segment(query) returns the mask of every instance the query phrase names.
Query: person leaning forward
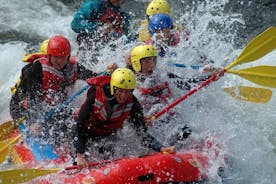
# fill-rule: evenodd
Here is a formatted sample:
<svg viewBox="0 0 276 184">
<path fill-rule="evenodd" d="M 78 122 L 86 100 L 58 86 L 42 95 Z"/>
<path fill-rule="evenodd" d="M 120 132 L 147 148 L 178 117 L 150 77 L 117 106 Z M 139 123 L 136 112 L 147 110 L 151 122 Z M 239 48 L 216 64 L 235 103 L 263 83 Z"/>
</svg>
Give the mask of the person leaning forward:
<svg viewBox="0 0 276 184">
<path fill-rule="evenodd" d="M 88 164 L 84 154 L 86 150 L 86 143 L 88 139 L 94 139 L 108 136 L 122 128 L 125 120 L 127 119 L 134 124 L 135 128 L 137 131 L 138 135 L 143 137 L 143 144 L 148 147 L 153 149 L 156 151 L 167 152 L 171 153 L 175 151 L 174 147 L 165 147 L 152 137 L 146 133 L 147 129 L 145 124 L 142 106 L 133 94 L 136 84 L 136 78 L 134 74 L 130 69 L 124 68 L 117 68 L 112 74 L 112 76 L 100 76 L 86 80 L 91 86 L 87 94 L 87 98 L 82 105 L 78 114 L 77 123 L 77 128 L 75 140 L 75 144 L 77 155 L 77 165 L 81 168 L 87 167 Z"/>
<path fill-rule="evenodd" d="M 39 107 L 44 106 L 41 104 L 47 104 L 47 106 L 52 107 L 63 102 L 67 97 L 67 93 L 69 89 L 73 87 L 76 80 L 80 79 L 84 80 L 93 76 L 96 76 L 97 74 L 87 69 L 76 61 L 76 57 L 71 57 L 71 48 L 70 43 L 66 37 L 58 35 L 50 38 L 47 47 L 47 54 L 40 57 L 31 63 L 25 65 L 21 72 L 21 81 L 18 85 L 15 94 L 13 94 L 10 103 L 10 113 L 13 119 L 19 118 L 23 116 L 28 117 L 29 113 L 32 109 L 37 113 L 39 112 Z M 40 111 L 43 112 L 48 110 L 46 109 Z"/>
</svg>

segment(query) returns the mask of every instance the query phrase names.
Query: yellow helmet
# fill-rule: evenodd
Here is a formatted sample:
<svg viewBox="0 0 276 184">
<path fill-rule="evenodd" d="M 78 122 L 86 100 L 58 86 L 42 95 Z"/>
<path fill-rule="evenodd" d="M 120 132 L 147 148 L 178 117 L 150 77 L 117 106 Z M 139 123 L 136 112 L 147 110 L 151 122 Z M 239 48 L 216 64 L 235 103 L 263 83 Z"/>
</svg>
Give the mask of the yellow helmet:
<svg viewBox="0 0 276 184">
<path fill-rule="evenodd" d="M 156 49 L 153 46 L 149 45 L 139 45 L 132 49 L 131 54 L 131 61 L 133 69 L 137 72 L 141 71 L 141 65 L 140 60 L 144 58 L 151 57 L 157 57 L 158 54 Z"/>
<path fill-rule="evenodd" d="M 146 12 L 147 16 L 150 16 L 154 14 L 162 13 L 166 14 L 170 14 L 170 7 L 169 3 L 165 0 L 152 0 L 147 7 Z"/>
<path fill-rule="evenodd" d="M 111 95 L 115 94 L 114 93 L 114 87 L 120 88 L 123 89 L 135 89 L 136 85 L 136 78 L 134 74 L 130 69 L 124 68 L 118 68 L 112 73 L 111 78 L 110 85 Z"/>
<path fill-rule="evenodd" d="M 47 54 L 47 48 L 49 40 L 49 39 L 45 40 L 40 44 L 40 53 L 43 54 Z"/>
</svg>

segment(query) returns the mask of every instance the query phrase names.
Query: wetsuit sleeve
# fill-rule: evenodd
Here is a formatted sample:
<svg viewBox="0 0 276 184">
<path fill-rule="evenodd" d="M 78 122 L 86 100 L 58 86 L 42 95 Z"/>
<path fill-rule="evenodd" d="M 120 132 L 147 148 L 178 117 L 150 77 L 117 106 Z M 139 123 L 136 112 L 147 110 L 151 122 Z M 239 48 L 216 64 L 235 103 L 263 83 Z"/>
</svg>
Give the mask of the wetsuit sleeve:
<svg viewBox="0 0 276 184">
<path fill-rule="evenodd" d="M 90 116 L 92 115 L 92 111 L 93 105 L 95 101 L 95 87 L 93 87 L 88 90 L 87 97 L 85 101 L 82 105 L 78 114 L 76 132 L 75 145 L 77 153 L 79 153 L 83 154 L 85 151 L 86 144 L 87 140 L 89 137 L 90 136 L 86 126 L 85 125 L 87 121 L 89 121 Z"/>
<path fill-rule="evenodd" d="M 153 149 L 156 151 L 160 151 L 160 149 L 162 146 L 162 144 L 160 143 L 153 137 L 147 133 L 147 128 L 145 123 L 144 120 L 143 110 L 141 105 L 136 98 L 135 96 L 134 99 L 134 103 L 132 109 L 130 113 L 130 121 L 133 123 L 138 134 L 138 135 L 142 137 L 143 144 L 148 147 Z"/>
<path fill-rule="evenodd" d="M 85 80 L 89 78 L 97 76 L 98 74 L 86 68 L 82 65 L 79 63 L 77 63 L 78 73 L 78 79 L 83 80 Z"/>
<path fill-rule="evenodd" d="M 172 78 L 177 80 L 174 80 L 174 84 L 175 84 L 177 88 L 184 90 L 191 90 L 192 88 L 197 86 L 198 84 L 199 83 L 205 81 L 212 76 L 210 75 L 212 74 L 204 75 L 206 76 L 201 76 L 193 78 L 187 78 L 189 79 L 182 78 L 172 73 L 168 73 L 168 77 L 172 79 Z"/>
<path fill-rule="evenodd" d="M 42 71 L 42 66 L 40 62 L 36 62 L 32 64 L 32 66 L 23 71 L 22 76 L 25 76 L 26 78 L 26 80 L 27 92 L 31 100 L 36 100 L 41 99 L 42 93 L 42 80 L 43 76 Z"/>
<path fill-rule="evenodd" d="M 80 8 L 74 16 L 73 20 L 71 23 L 71 27 L 74 32 L 79 33 L 86 32 L 90 33 L 91 32 L 96 31 L 96 30 L 98 26 L 95 20 L 101 17 L 105 11 L 105 4 L 100 0 L 95 0 L 91 1 L 86 1 Z"/>
<path fill-rule="evenodd" d="M 41 93 L 42 75 L 42 67 L 40 63 L 38 62 L 34 62 L 36 63 L 25 65 L 23 68 L 21 72 L 21 81 L 16 90 L 16 93 L 11 97 L 10 106 L 10 113 L 13 119 L 16 119 L 21 117 L 24 116 L 24 111 L 27 111 L 22 106 L 24 99 L 27 103 L 28 100 L 28 109 L 31 104 L 33 104 L 30 100 L 34 102 L 38 99 L 42 92 Z"/>
</svg>

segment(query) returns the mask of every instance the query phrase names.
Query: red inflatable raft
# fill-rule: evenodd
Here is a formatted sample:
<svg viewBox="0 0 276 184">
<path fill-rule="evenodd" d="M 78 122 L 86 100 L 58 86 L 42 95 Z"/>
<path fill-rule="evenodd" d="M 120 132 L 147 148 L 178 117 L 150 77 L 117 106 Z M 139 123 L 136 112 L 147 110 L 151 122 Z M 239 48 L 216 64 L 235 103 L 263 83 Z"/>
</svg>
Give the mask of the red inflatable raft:
<svg viewBox="0 0 276 184">
<path fill-rule="evenodd" d="M 169 183 L 186 182 L 201 181 L 207 179 L 207 171 L 209 164 L 208 157 L 199 152 L 187 152 L 183 153 L 171 154 L 157 153 L 141 157 L 132 157 L 118 159 L 110 161 L 104 161 L 101 163 L 95 164 L 89 168 L 89 171 L 85 170 L 79 171 L 73 168 L 69 169 L 66 171 L 45 176 L 33 180 L 33 183 L 41 183 L 45 184 L 56 183 L 88 184 L 130 184 L 153 183 Z"/>
</svg>

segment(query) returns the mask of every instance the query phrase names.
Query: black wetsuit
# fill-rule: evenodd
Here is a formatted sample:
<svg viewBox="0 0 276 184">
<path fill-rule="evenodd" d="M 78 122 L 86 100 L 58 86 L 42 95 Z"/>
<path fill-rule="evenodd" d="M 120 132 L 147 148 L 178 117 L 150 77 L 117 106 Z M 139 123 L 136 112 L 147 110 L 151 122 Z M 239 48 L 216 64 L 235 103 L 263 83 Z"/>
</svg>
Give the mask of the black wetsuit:
<svg viewBox="0 0 276 184">
<path fill-rule="evenodd" d="M 28 100 L 28 108 L 32 105 L 36 105 L 40 103 L 42 98 L 42 83 L 43 79 L 42 68 L 41 62 L 37 61 L 32 64 L 29 64 L 23 67 L 22 71 L 21 80 L 20 84 L 17 87 L 16 93 L 12 96 L 10 103 L 10 113 L 12 118 L 15 119 L 19 118 L 25 115 L 27 109 L 23 109 L 21 104 L 23 99 L 24 100 L 27 96 Z M 78 79 L 83 80 L 97 75 L 97 74 L 91 71 L 86 69 L 82 64 L 77 63 L 78 77 Z M 66 65 L 62 71 L 64 75 L 65 79 L 68 69 L 69 65 Z M 73 84 L 69 83 L 64 83 L 64 84 L 60 90 L 61 91 L 66 87 Z"/>
<path fill-rule="evenodd" d="M 77 131 L 75 140 L 76 140 L 75 144 L 77 153 L 85 153 L 86 143 L 88 139 L 96 140 L 102 137 L 91 130 L 88 130 L 86 125 L 89 120 L 89 119 L 92 114 L 93 105 L 95 101 L 96 89 L 95 87 L 89 89 L 86 100 L 82 106 L 79 112 L 77 122 Z M 131 122 L 134 126 L 135 130 L 137 131 L 138 135 L 142 137 L 142 141 L 144 145 L 157 151 L 159 151 L 162 146 L 158 141 L 153 138 L 153 137 L 146 133 L 147 129 L 147 128 L 144 121 L 143 110 L 141 104 L 140 104 L 135 96 L 133 96 L 133 100 L 134 102 L 128 118 L 130 123 Z M 105 96 L 109 99 L 108 102 L 110 106 L 109 110 L 110 109 L 118 104 L 117 100 L 111 96 L 110 91 L 109 85 L 108 85 L 103 88 L 105 89 L 104 90 Z M 97 119 L 94 121 L 98 121 Z"/>
</svg>

